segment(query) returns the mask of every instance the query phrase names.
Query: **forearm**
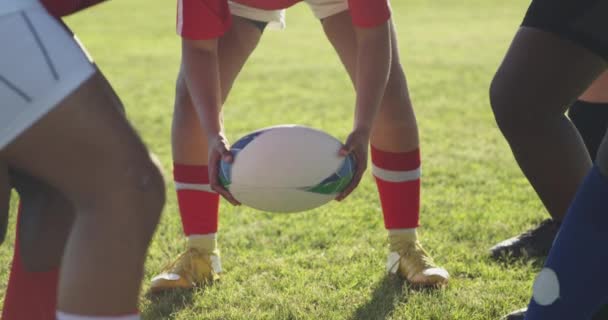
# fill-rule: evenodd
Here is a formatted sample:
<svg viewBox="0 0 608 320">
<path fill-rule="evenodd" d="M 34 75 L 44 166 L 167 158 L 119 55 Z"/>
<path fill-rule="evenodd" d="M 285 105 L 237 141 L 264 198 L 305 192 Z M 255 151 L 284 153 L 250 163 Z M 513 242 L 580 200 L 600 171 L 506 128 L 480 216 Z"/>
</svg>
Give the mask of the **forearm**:
<svg viewBox="0 0 608 320">
<path fill-rule="evenodd" d="M 356 81 L 355 85 L 357 94 L 354 127 L 358 129 L 370 130 L 382 100 L 388 79 L 391 61 L 391 48 L 389 22 L 380 26 L 368 29 L 356 28 L 357 44 L 357 68 Z"/>
<path fill-rule="evenodd" d="M 221 133 L 223 129 L 221 118 L 221 97 L 219 68 L 217 52 L 217 40 L 193 41 L 184 40 L 182 43 L 182 57 L 184 65 L 184 74 L 189 93 L 203 129 L 208 137 L 214 137 Z"/>
</svg>

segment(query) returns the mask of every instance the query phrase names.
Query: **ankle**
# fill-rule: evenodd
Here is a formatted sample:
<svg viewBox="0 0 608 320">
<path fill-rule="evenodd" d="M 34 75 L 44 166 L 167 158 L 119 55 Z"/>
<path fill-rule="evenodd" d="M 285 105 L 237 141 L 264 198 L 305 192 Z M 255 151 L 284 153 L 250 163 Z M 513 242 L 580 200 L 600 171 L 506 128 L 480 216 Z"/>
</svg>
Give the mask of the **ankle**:
<svg viewBox="0 0 608 320">
<path fill-rule="evenodd" d="M 412 244 L 415 244 L 417 241 L 417 235 L 416 228 L 410 228 L 406 229 L 388 229 L 389 249 L 392 252 L 399 252 L 404 250 Z"/>
</svg>

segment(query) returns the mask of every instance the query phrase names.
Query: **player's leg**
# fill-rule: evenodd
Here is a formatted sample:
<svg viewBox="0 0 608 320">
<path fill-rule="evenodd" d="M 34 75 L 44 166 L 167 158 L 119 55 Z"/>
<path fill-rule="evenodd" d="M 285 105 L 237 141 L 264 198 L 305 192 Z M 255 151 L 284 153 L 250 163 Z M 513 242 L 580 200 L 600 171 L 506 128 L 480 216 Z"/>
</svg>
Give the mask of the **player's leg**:
<svg viewBox="0 0 608 320">
<path fill-rule="evenodd" d="M 519 163 L 548 209 L 556 219 L 562 217 L 582 180 L 590 166 L 590 160 L 578 133 L 563 115 L 565 107 L 575 100 L 606 67 L 605 61 L 608 56 L 608 39 L 596 35 L 596 31 L 604 30 L 605 17 L 591 14 L 605 12 L 606 2 L 564 0 L 560 1 L 535 0 L 531 5 L 522 27 L 517 34 L 505 59 L 492 84 L 491 99 L 497 120 L 509 142 Z M 570 221 L 579 200 L 575 200 L 566 218 L 548 261 L 552 261 L 552 255 L 567 259 L 554 264 L 560 268 L 569 268 L 568 276 L 580 284 L 591 284 L 584 277 L 593 275 L 597 257 L 587 257 L 591 251 L 595 255 L 596 242 L 588 242 L 592 234 L 587 235 L 582 229 L 576 230 L 580 240 L 562 234 L 568 229 L 573 231 Z M 551 310 L 572 302 L 572 293 L 576 291 L 570 279 L 556 279 L 554 271 L 542 272 L 535 286 L 535 300 Z M 566 313 L 546 318 L 588 318 L 593 311 L 589 311 L 585 316 Z M 527 316 L 539 319 L 537 315 L 548 315 L 547 311 L 538 312 L 540 307 Z M 597 182 L 601 180 L 588 177 L 577 197 L 579 198 L 589 180 Z M 562 188 L 559 201 L 550 193 Z M 507 319 L 520 319 L 522 313 L 512 315 Z M 559 303 L 555 303 L 556 288 L 559 288 Z M 580 298 L 587 299 L 586 294 L 579 294 Z M 570 238 L 565 243 L 558 238 Z M 575 20 L 580 22 L 575 24 L 566 23 Z M 573 245 L 578 253 L 572 254 Z M 593 173 L 589 176 L 599 177 Z"/>
<path fill-rule="evenodd" d="M 50 270 L 59 266 L 65 245 L 74 220 L 74 206 L 61 192 L 45 183 L 17 170 L 12 170 L 11 177 L 11 183 L 20 196 L 20 216 L 17 230 L 17 234 L 23 264 L 28 272 L 40 272 Z"/>
<path fill-rule="evenodd" d="M 592 84 L 568 109 L 568 116 L 580 134 L 587 150 L 592 160 L 596 158 L 597 151 L 606 131 L 608 127 L 608 72 L 604 72 Z M 502 241 L 491 248 L 490 251 L 492 257 L 500 260 L 506 257 L 540 257 L 544 256 L 549 252 L 560 225 L 559 221 L 552 218 L 548 218 L 535 227 L 507 240 Z"/>
<path fill-rule="evenodd" d="M 518 32 L 506 57 L 492 82 L 491 95 L 491 102 L 498 125 L 507 139 L 520 166 L 552 216 L 559 221 L 564 215 L 577 188 L 591 166 L 591 160 L 576 129 L 564 114 L 566 107 L 595 79 L 605 66 L 601 58 L 587 50 L 547 32 L 523 26 Z"/>
<path fill-rule="evenodd" d="M 61 193 L 38 180 L 14 170 L 9 170 L 13 187 L 18 191 L 21 203 L 25 202 L 25 206 L 19 208 L 17 215 L 17 230 L 30 230 L 24 236 L 16 235 L 14 255 L 6 291 L 2 316 L 3 320 L 20 319 L 26 319 L 55 320 L 55 313 L 57 298 L 57 288 L 59 273 L 59 264 L 68 233 L 71 227 L 74 213 L 72 205 Z M 106 85 L 105 89 L 115 100 L 113 104 L 122 114 L 125 110 L 122 103 L 105 78 L 100 70 L 96 70 Z M 27 217 L 25 224 L 21 223 L 24 210 Z M 42 254 L 35 248 L 45 248 Z M 21 239 L 25 242 L 22 246 Z M 48 230 L 42 230 L 44 226 Z"/>
<path fill-rule="evenodd" d="M 136 310 L 144 259 L 148 244 L 158 219 L 164 199 L 163 181 L 156 167 L 150 159 L 147 151 L 125 119 L 112 105 L 112 98 L 100 89 L 104 84 L 99 77 L 94 76 L 83 84 L 79 89 L 2 151 L 2 157 L 8 164 L 44 181 L 64 194 L 74 206 L 77 214 L 63 258 L 59 291 L 58 310 L 72 314 L 99 316 L 103 315 L 112 316 L 131 314 Z M 43 162 L 32 154 L 47 154 Z"/>
<path fill-rule="evenodd" d="M 508 141 L 517 161 L 555 222 L 547 221 L 532 232 L 502 242 L 491 249 L 494 257 L 499 258 L 504 254 L 539 256 L 546 254 L 562 219 L 579 185 L 591 166 L 591 159 L 577 130 L 564 114 L 568 105 L 576 99 L 602 70 L 603 62 L 594 54 L 554 35 L 537 29 L 522 27 L 517 34 L 508 53 L 492 83 L 491 100 L 497 123 Z M 529 238 L 548 245 L 542 246 L 529 246 Z M 574 65 L 569 61 L 580 61 Z"/>
<path fill-rule="evenodd" d="M 608 72 L 603 72 L 592 84 L 578 99 L 569 109 L 568 114 L 569 117 L 578 130 L 582 137 L 586 147 L 592 159 L 595 159 L 599 146 L 608 127 Z"/>
<path fill-rule="evenodd" d="M 15 249 L 3 311 L 2 319 L 8 320 L 17 319 L 29 319 L 54 320 L 57 298 L 57 289 L 59 266 L 67 238 L 72 225 L 74 210 L 72 204 L 58 191 L 37 179 L 16 171 L 11 170 L 11 182 L 19 194 L 21 203 L 18 214 L 17 223 L 17 236 L 15 242 Z"/>
<path fill-rule="evenodd" d="M 183 76 L 184 73 L 182 69 L 178 76 L 172 130 L 172 145 L 174 165 L 173 172 L 180 214 L 184 233 L 188 241 L 188 249 L 182 254 L 159 275 L 152 279 L 150 291 L 152 293 L 174 288 L 191 288 L 197 284 L 217 279 L 221 266 L 216 238 L 218 227 L 219 195 L 211 190 L 209 184 L 208 171 L 207 138 L 200 124 Z M 235 80 L 246 61 L 259 42 L 266 23 L 233 15 L 233 24 L 230 30 L 219 39 L 220 79 L 223 101 L 225 101 Z"/>
<path fill-rule="evenodd" d="M 417 125 L 409 96 L 405 74 L 400 63 L 394 24 L 391 28 L 392 61 L 388 83 L 377 118 L 374 124 L 371 137 L 372 172 L 375 176 L 384 216 L 385 226 L 389 233 L 390 251 L 387 268 L 392 272 L 397 272 L 414 285 L 441 285 L 447 283 L 448 273 L 444 269 L 436 267 L 429 256 L 422 248 L 417 238 L 416 229 L 419 225 L 420 177 L 420 156 Z M 352 80 L 354 81 L 356 72 L 356 44 L 355 35 L 349 12 L 344 12 L 324 18 L 323 26 L 327 36 L 338 53 Z"/>
</svg>

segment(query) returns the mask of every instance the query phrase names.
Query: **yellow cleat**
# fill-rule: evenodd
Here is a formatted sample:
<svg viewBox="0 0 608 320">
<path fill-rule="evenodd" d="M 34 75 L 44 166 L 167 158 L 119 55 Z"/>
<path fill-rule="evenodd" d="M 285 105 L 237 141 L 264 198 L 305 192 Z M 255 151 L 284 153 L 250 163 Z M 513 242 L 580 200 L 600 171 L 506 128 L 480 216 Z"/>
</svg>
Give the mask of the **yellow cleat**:
<svg viewBox="0 0 608 320">
<path fill-rule="evenodd" d="M 191 289 L 197 286 L 210 283 L 219 279 L 219 275 L 222 271 L 219 250 L 215 250 L 212 255 L 193 248 L 189 248 L 187 251 L 178 256 L 176 260 L 165 268 L 161 273 L 152 279 L 149 293 L 152 294 L 174 289 Z"/>
<path fill-rule="evenodd" d="M 389 253 L 387 261 L 387 269 L 389 273 L 396 274 L 405 279 L 412 285 L 418 287 L 441 287 L 447 285 L 449 278 L 449 274 L 445 269 L 438 267 L 416 239 L 415 236 L 403 236 L 391 237 L 391 247 L 398 250 Z M 399 243 L 394 243 L 396 239 Z"/>
</svg>

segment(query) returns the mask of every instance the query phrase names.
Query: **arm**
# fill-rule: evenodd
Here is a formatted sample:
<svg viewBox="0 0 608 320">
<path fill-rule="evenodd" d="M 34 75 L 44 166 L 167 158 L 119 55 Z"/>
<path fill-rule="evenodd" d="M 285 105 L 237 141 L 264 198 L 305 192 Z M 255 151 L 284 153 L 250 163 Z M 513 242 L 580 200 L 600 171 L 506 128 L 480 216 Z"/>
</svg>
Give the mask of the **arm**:
<svg viewBox="0 0 608 320">
<path fill-rule="evenodd" d="M 369 28 L 354 27 L 357 45 L 357 60 L 355 81 L 356 97 L 356 103 L 353 130 L 347 139 L 344 146 L 339 153 L 344 156 L 350 153 L 354 154 L 357 161 L 357 168 L 352 181 L 349 185 L 336 199 L 340 201 L 349 195 L 359 183 L 367 166 L 367 153 L 371 130 L 385 91 L 388 80 L 391 60 L 390 22 L 387 21 L 377 26 Z"/>
<path fill-rule="evenodd" d="M 190 40 L 184 39 L 182 42 L 182 58 L 184 65 L 184 70 L 186 83 L 198 115 L 201 124 L 209 140 L 221 134 L 223 130 L 220 114 L 220 104 L 221 98 L 218 53 L 218 39 L 202 40 Z"/>
<path fill-rule="evenodd" d="M 355 130 L 361 130 L 369 133 L 383 97 L 388 80 L 391 61 L 391 46 L 389 21 L 379 26 L 371 28 L 363 28 L 355 27 L 355 31 L 357 43 L 357 70 L 355 86 L 357 95 L 356 100 L 355 121 L 354 126 Z"/>
<path fill-rule="evenodd" d="M 184 66 L 184 75 L 188 89 L 202 127 L 207 137 L 209 151 L 209 176 L 211 188 L 220 194 L 233 204 L 238 206 L 239 202 L 220 183 L 218 177 L 218 161 L 223 160 L 231 163 L 233 159 L 229 149 L 229 144 L 223 133 L 223 125 L 221 117 L 221 95 L 218 52 L 218 38 L 204 40 L 192 40 L 182 39 L 182 58 Z"/>
</svg>

